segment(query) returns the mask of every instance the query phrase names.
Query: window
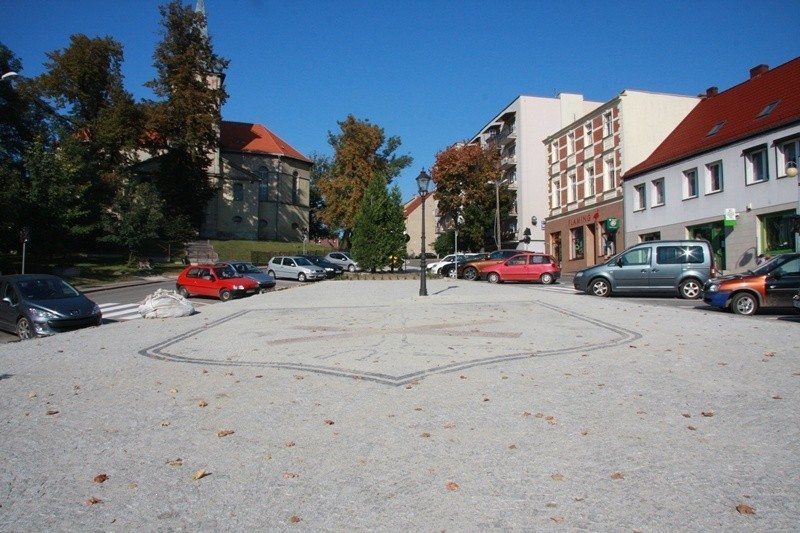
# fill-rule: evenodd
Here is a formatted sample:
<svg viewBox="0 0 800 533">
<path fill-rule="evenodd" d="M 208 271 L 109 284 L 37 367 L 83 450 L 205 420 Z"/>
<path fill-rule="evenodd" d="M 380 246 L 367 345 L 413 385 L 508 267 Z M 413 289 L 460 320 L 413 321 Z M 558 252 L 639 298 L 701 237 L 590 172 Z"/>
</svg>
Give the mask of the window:
<svg viewBox="0 0 800 533">
<path fill-rule="evenodd" d="M 763 247 L 762 252 L 769 255 L 794 251 L 795 238 L 791 226 L 791 219 L 794 215 L 794 211 L 786 211 L 762 216 L 761 221 L 763 236 Z"/>
<path fill-rule="evenodd" d="M 656 232 L 641 234 L 639 237 L 639 241 L 642 242 L 647 242 L 657 240 L 661 240 L 661 233 L 662 232 L 658 231 Z"/>
<path fill-rule="evenodd" d="M 595 177 L 594 170 L 593 166 L 588 166 L 584 168 L 584 197 L 587 198 L 594 197 L 596 194 Z"/>
<path fill-rule="evenodd" d="M 660 178 L 652 181 L 652 207 L 663 206 L 665 202 L 664 178 Z"/>
<path fill-rule="evenodd" d="M 614 157 L 609 157 L 611 158 L 606 159 L 604 163 L 603 173 L 604 183 L 603 185 L 604 191 L 609 191 L 613 190 L 616 186 L 616 171 L 614 163 Z"/>
<path fill-rule="evenodd" d="M 800 155 L 800 141 L 797 139 L 786 141 L 782 141 L 779 145 L 777 156 L 778 174 L 782 176 L 786 176 L 786 169 L 789 163 L 794 163 L 796 166 L 798 162 L 798 155 Z"/>
<path fill-rule="evenodd" d="M 558 178 L 556 178 L 551 181 L 551 208 L 553 209 L 557 208 L 561 206 L 560 197 L 560 186 L 559 188 L 560 183 Z"/>
<path fill-rule="evenodd" d="M 634 186 L 634 211 L 644 210 L 646 207 L 646 190 L 644 184 Z"/>
<path fill-rule="evenodd" d="M 631 265 L 648 265 L 650 262 L 650 255 L 651 247 L 646 247 L 636 248 L 624 253 L 620 256 L 620 259 L 622 266 Z"/>
<path fill-rule="evenodd" d="M 704 263 L 704 248 L 701 246 L 656 246 L 657 264 L 681 264 Z"/>
<path fill-rule="evenodd" d="M 577 201 L 577 176 L 573 173 L 568 176 L 568 179 L 567 202 L 570 203 Z"/>
<path fill-rule="evenodd" d="M 584 257 L 584 229 L 585 228 L 581 227 L 570 229 L 571 249 L 571 259 L 580 259 Z"/>
<path fill-rule="evenodd" d="M 715 124 L 707 134 L 706 136 L 709 137 L 715 135 L 722 128 L 725 123 L 725 121 L 721 121 L 721 122 Z"/>
<path fill-rule="evenodd" d="M 299 176 L 294 175 L 292 185 L 292 204 L 299 204 Z"/>
<path fill-rule="evenodd" d="M 524 265 L 526 264 L 527 256 L 525 255 L 521 255 L 508 260 L 507 265 Z"/>
<path fill-rule="evenodd" d="M 613 117 L 611 112 L 606 112 L 608 113 L 603 114 L 603 137 L 609 137 L 613 132 Z"/>
<path fill-rule="evenodd" d="M 762 110 L 757 116 L 757 118 L 760 118 L 769 115 L 775 108 L 778 105 L 779 101 L 775 101 L 770 103 L 766 106 Z"/>
<path fill-rule="evenodd" d="M 574 154 L 576 146 L 575 145 L 575 133 L 576 132 L 572 131 L 568 133 L 567 138 L 567 154 L 568 156 Z"/>
<path fill-rule="evenodd" d="M 593 125 L 591 120 L 585 124 L 584 128 L 585 142 L 586 147 L 593 145 Z"/>
<path fill-rule="evenodd" d="M 768 179 L 767 150 L 766 146 L 762 146 L 758 148 L 745 153 L 745 182 L 748 184 L 763 182 Z"/>
<path fill-rule="evenodd" d="M 268 188 L 269 172 L 267 166 L 263 166 L 258 169 L 259 183 L 259 202 L 264 202 L 268 201 L 269 186 Z"/>
<path fill-rule="evenodd" d="M 683 180 L 683 198 L 686 199 L 696 198 L 698 195 L 698 190 L 697 169 L 691 169 L 683 172 L 684 179 Z"/>
<path fill-rule="evenodd" d="M 244 189 L 242 183 L 233 183 L 233 201 L 244 201 Z"/>
<path fill-rule="evenodd" d="M 722 162 L 714 162 L 706 166 L 706 188 L 707 194 L 717 193 L 723 191 L 723 175 Z"/>
<path fill-rule="evenodd" d="M 550 163 L 553 164 L 557 162 L 559 158 L 559 146 L 557 141 L 551 144 L 550 151 Z"/>
</svg>

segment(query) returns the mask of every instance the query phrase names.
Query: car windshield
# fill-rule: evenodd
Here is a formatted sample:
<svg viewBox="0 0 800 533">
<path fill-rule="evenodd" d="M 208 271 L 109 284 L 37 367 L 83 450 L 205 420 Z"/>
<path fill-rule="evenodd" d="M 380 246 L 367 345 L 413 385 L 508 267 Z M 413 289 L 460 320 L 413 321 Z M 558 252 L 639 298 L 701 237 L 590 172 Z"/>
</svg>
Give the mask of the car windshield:
<svg viewBox="0 0 800 533">
<path fill-rule="evenodd" d="M 229 266 L 222 267 L 214 268 L 214 272 L 218 278 L 223 279 L 242 277 L 233 268 Z"/>
<path fill-rule="evenodd" d="M 781 268 L 794 259 L 798 259 L 790 255 L 778 255 L 759 266 L 750 272 L 756 275 L 765 275 L 780 269 L 785 270 Z"/>
<path fill-rule="evenodd" d="M 302 266 L 313 266 L 313 263 L 306 258 L 304 257 L 298 257 L 294 258 L 297 265 Z"/>
<path fill-rule="evenodd" d="M 80 294 L 76 289 L 66 282 L 60 279 L 44 278 L 36 279 L 24 280 L 17 283 L 17 287 L 25 299 L 32 300 L 47 300 L 69 298 L 77 296 Z"/>
<path fill-rule="evenodd" d="M 252 263 L 238 263 L 233 266 L 239 273 L 246 274 L 252 274 L 261 273 L 261 270 Z"/>
</svg>

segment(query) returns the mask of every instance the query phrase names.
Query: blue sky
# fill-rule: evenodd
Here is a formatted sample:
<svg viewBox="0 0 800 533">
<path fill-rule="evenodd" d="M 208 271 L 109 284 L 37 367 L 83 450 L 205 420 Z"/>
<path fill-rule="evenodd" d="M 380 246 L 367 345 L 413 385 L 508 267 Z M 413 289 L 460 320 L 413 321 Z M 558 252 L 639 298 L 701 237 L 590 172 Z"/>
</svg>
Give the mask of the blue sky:
<svg viewBox="0 0 800 533">
<path fill-rule="evenodd" d="M 747 79 L 751 67 L 765 62 L 772 68 L 799 55 L 800 35 L 795 23 L 798 0 L 659 1 L 415 0 L 205 0 L 208 26 L 216 52 L 230 61 L 226 82 L 230 97 L 222 112 L 225 120 L 262 123 L 302 153 L 332 154 L 326 138 L 349 113 L 383 127 L 387 136 L 399 136 L 403 142 L 398 153 L 411 155 L 415 162 L 397 179 L 406 200 L 416 191 L 414 179 L 422 167 L 430 168 L 437 152 L 472 136 L 519 94 L 550 97 L 562 92 L 581 93 L 588 100 L 607 101 L 625 89 L 696 95 L 715 85 L 722 91 Z M 66 48 L 73 33 L 113 37 L 125 46 L 125 87 L 139 99 L 152 96 L 142 85 L 155 76 L 151 57 L 160 36 L 159 0 L 3 0 L 1 41 L 23 61 L 23 75 L 34 76 L 42 72 L 46 52 Z"/>
</svg>

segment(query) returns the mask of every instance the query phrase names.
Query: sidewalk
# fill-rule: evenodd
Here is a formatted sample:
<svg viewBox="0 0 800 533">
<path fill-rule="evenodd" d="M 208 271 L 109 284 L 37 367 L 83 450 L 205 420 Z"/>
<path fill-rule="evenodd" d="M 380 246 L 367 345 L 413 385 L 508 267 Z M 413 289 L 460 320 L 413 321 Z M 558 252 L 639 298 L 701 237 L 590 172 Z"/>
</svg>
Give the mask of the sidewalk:
<svg viewBox="0 0 800 533">
<path fill-rule="evenodd" d="M 476 531 L 480 530 L 591 531 L 793 531 L 800 522 L 800 393 L 800 323 L 796 320 L 750 320 L 722 312 L 641 305 L 630 299 L 596 298 L 576 293 L 563 283 L 552 286 L 476 283 L 462 280 L 430 279 L 427 298 L 418 296 L 419 281 L 323 282 L 211 306 L 190 317 L 124 322 L 0 347 L 0 422 L 4 427 L 0 468 L 0 530 L 237 531 L 304 529 L 314 531 Z"/>
</svg>

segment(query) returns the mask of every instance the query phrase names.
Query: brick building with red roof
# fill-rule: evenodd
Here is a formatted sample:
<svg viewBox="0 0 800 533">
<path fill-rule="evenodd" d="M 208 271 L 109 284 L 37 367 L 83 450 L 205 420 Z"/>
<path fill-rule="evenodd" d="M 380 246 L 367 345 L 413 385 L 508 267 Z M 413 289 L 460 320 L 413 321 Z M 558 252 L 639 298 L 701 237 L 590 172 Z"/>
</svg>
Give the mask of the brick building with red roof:
<svg viewBox="0 0 800 533">
<path fill-rule="evenodd" d="M 722 92 L 715 87 L 709 88 L 701 101 L 647 158 L 623 175 L 625 242 L 630 244 L 653 239 L 705 238 L 711 241 L 718 270 L 731 272 L 752 268 L 759 254 L 771 255 L 798 250 L 798 238 L 792 230 L 792 218 L 798 214 L 798 196 L 800 192 L 796 179 L 787 175 L 787 166 L 796 165 L 800 148 L 800 57 L 770 70 L 766 64 L 751 68 L 749 80 Z"/>
</svg>

